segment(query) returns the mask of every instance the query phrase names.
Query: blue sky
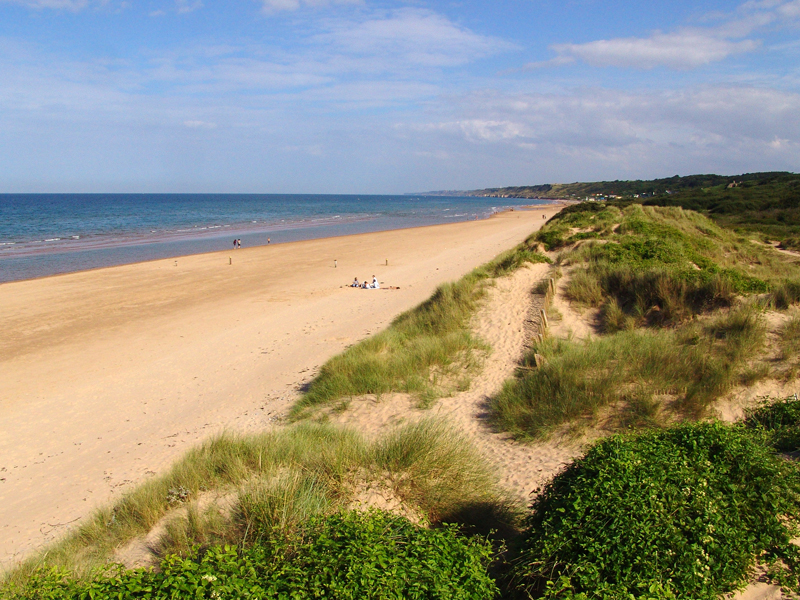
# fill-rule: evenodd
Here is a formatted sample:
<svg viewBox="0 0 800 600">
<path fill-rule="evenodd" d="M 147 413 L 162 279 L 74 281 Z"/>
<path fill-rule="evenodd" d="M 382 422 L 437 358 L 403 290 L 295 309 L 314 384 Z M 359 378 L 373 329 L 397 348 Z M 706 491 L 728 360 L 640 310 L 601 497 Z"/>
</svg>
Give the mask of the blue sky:
<svg viewBox="0 0 800 600">
<path fill-rule="evenodd" d="M 766 170 L 800 171 L 800 0 L 694 1 L 497 0 L 493 2 L 408 0 L 0 0 L 0 192 L 169 192 L 390 193 L 609 179 L 649 178 L 708 172 L 728 174 Z"/>
</svg>

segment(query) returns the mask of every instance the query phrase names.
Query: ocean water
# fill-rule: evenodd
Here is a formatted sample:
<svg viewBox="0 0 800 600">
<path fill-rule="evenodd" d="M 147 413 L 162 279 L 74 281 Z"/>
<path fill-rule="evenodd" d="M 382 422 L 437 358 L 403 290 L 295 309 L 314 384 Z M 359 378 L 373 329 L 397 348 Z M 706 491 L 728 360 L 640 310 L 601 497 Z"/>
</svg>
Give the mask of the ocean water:
<svg viewBox="0 0 800 600">
<path fill-rule="evenodd" d="M 232 240 L 240 237 L 243 247 L 277 243 L 486 218 L 496 211 L 523 204 L 509 204 L 515 200 L 494 198 L 422 196 L 202 194 L 0 194 L 0 283 L 89 269 L 233 248 Z"/>
</svg>

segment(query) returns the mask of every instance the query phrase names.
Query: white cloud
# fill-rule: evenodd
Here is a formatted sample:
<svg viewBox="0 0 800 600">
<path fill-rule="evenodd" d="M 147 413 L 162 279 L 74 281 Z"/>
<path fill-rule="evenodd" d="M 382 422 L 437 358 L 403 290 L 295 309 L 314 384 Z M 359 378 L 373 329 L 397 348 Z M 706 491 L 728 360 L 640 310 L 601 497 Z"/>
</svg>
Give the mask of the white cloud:
<svg viewBox="0 0 800 600">
<path fill-rule="evenodd" d="M 304 7 L 321 7 L 333 4 L 361 4 L 363 0 L 262 0 L 263 6 L 263 11 L 268 14 L 271 14 L 284 11 L 294 11 Z"/>
<path fill-rule="evenodd" d="M 646 37 L 632 37 L 597 40 L 584 43 L 564 43 L 551 45 L 551 49 L 558 55 L 551 60 L 528 63 L 523 69 L 528 70 L 539 68 L 560 66 L 581 61 L 593 66 L 650 69 L 661 66 L 673 69 L 693 69 L 724 60 L 731 56 L 754 51 L 761 46 L 760 40 L 750 38 L 753 34 L 777 23 L 785 24 L 800 17 L 800 0 L 783 1 L 779 0 L 766 0 L 743 3 L 733 14 L 712 16 L 718 23 L 705 27 L 682 28 L 672 32 L 655 31 Z"/>
<path fill-rule="evenodd" d="M 133 76 L 138 80 L 147 80 L 171 87 L 173 92 L 215 94 L 246 90 L 267 93 L 290 90 L 302 94 L 308 101 L 333 102 L 339 107 L 394 106 L 431 97 L 441 92 L 442 69 L 459 67 L 477 59 L 504 51 L 512 47 L 501 40 L 477 34 L 429 11 L 408 9 L 355 20 L 326 20 L 293 52 L 277 52 L 267 47 L 201 46 L 182 49 L 154 58 Z"/>
<path fill-rule="evenodd" d="M 368 57 L 381 60 L 385 64 L 443 67 L 459 65 L 483 57 L 514 49 L 514 45 L 497 38 L 477 34 L 431 11 L 422 9 L 400 9 L 384 16 L 376 16 L 354 23 L 349 21 L 331 24 L 331 31 L 316 36 L 315 40 L 322 45 L 328 45 L 345 55 L 357 57 Z"/>
<path fill-rule="evenodd" d="M 199 120 L 187 120 L 183 122 L 183 126 L 193 129 L 213 129 L 217 127 L 216 123 L 203 121 Z"/>
<path fill-rule="evenodd" d="M 431 168 L 431 176 L 445 183 L 431 189 L 477 187 L 607 179 L 645 178 L 708 172 L 732 174 L 762 170 L 800 170 L 800 124 L 791 116 L 800 110 L 800 93 L 735 86 L 707 86 L 674 91 L 634 93 L 617 90 L 585 89 L 555 94 L 511 94 L 483 92 L 449 100 L 449 106 L 437 105 L 442 118 L 421 123 L 396 123 L 396 127 L 415 157 L 437 153 L 444 158 Z M 417 162 L 419 170 L 429 168 L 422 162 Z"/>
<path fill-rule="evenodd" d="M 176 7 L 178 14 L 184 14 L 192 12 L 204 6 L 202 0 L 196 0 L 192 1 L 188 0 L 176 0 Z"/>
<path fill-rule="evenodd" d="M 733 41 L 712 36 L 706 31 L 694 29 L 688 29 L 673 33 L 655 33 L 648 38 L 620 38 L 608 40 L 600 40 L 583 44 L 558 44 L 551 47 L 558 53 L 561 60 L 578 59 L 594 66 L 610 66 L 648 69 L 658 66 L 665 66 L 677 69 L 686 69 L 698 67 L 722 60 L 732 55 L 752 51 L 759 46 L 759 42 L 751 40 Z"/>
<path fill-rule="evenodd" d="M 418 131 L 440 131 L 463 136 L 468 141 L 478 143 L 486 142 L 491 143 L 515 139 L 525 135 L 523 131 L 525 127 L 522 123 L 505 120 L 501 121 L 478 119 L 466 119 L 454 121 L 412 126 L 411 128 Z"/>
<path fill-rule="evenodd" d="M 34 9 L 57 9 L 74 11 L 78 11 L 88 6 L 88 0 L 0 0 L 0 2 L 10 2 L 28 7 Z"/>
<path fill-rule="evenodd" d="M 419 124 L 397 124 L 398 131 L 410 137 L 417 151 L 441 151 L 454 157 L 483 156 L 487 165 L 510 159 L 522 168 L 525 161 L 532 165 L 542 160 L 563 172 L 572 172 L 571 177 L 588 179 L 593 168 L 615 169 L 614 173 L 641 175 L 656 168 L 685 173 L 716 171 L 730 173 L 762 169 L 787 168 L 792 171 L 800 168 L 800 125 L 793 116 L 800 111 L 800 94 L 759 88 L 710 86 L 677 91 L 630 93 L 608 90 L 584 90 L 561 94 L 474 94 L 454 102 L 458 114 L 453 118 Z M 556 181 L 549 176 L 528 183 Z"/>
<path fill-rule="evenodd" d="M 777 12 L 781 17 L 791 19 L 796 19 L 800 18 L 800 0 L 795 0 L 792 2 L 788 2 L 781 5 L 777 8 Z"/>
</svg>

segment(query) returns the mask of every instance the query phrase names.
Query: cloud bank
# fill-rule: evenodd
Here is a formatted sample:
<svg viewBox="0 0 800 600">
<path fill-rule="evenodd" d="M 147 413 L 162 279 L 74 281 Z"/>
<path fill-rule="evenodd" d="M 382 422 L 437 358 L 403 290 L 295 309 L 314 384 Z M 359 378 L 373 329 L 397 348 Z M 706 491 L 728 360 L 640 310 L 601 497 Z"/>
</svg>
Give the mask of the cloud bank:
<svg viewBox="0 0 800 600">
<path fill-rule="evenodd" d="M 524 67 L 529 70 L 545 67 L 561 66 L 580 61 L 592 66 L 640 69 L 651 69 L 658 67 L 681 70 L 693 69 L 721 61 L 735 55 L 753 52 L 763 45 L 760 40 L 749 37 L 777 23 L 783 26 L 790 26 L 800 19 L 800 0 L 782 2 L 778 0 L 767 0 L 762 2 L 747 2 L 732 13 L 719 17 L 716 24 L 705 27 L 682 28 L 673 32 L 656 31 L 645 37 L 632 37 L 604 39 L 582 43 L 560 43 L 551 45 L 550 49 L 558 55 L 554 58 L 546 61 L 530 63 Z"/>
</svg>

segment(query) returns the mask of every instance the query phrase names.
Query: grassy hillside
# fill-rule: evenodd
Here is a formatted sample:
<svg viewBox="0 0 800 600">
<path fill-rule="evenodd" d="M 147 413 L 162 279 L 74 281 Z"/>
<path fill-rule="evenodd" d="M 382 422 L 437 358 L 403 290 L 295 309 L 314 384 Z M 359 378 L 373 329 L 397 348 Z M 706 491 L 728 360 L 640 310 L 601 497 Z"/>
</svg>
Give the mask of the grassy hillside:
<svg viewBox="0 0 800 600">
<path fill-rule="evenodd" d="M 633 197 L 637 195 L 655 196 L 676 194 L 729 186 L 750 187 L 779 184 L 785 184 L 800 180 L 800 175 L 787 172 L 763 172 L 728 176 L 705 174 L 672 177 L 652 180 L 619 180 L 611 181 L 563 183 L 483 189 L 466 192 L 467 194 L 484 196 L 507 195 L 520 198 L 536 198 L 583 199 L 587 196 L 608 196 Z"/>
<path fill-rule="evenodd" d="M 597 413 L 604 407 L 617 404 L 622 410 L 621 422 L 642 424 L 705 416 L 710 405 L 734 386 L 778 375 L 795 368 L 789 352 L 783 361 L 767 361 L 763 356 L 766 333 L 762 312 L 765 307 L 785 308 L 800 301 L 800 261 L 748 241 L 699 214 L 674 207 L 644 207 L 635 203 L 623 208 L 597 203 L 582 203 L 560 212 L 535 237 L 549 250 L 560 251 L 556 263 L 569 277 L 564 291 L 569 299 L 585 309 L 597 309 L 601 336 L 583 341 L 548 339 L 533 349 L 524 366 L 533 365 L 535 353 L 545 358 L 543 367 L 523 369 L 492 401 L 492 414 L 496 426 L 523 438 L 540 438 L 565 423 Z M 793 327 L 781 334 L 790 345 Z"/>
<path fill-rule="evenodd" d="M 718 224 L 731 227 L 739 231 L 756 233 L 766 239 L 779 241 L 786 247 L 800 247 L 800 175 L 786 172 L 767 172 L 730 176 L 708 175 L 677 176 L 669 178 L 645 181 L 612 181 L 559 184 L 486 189 L 468 192 L 473 195 L 507 196 L 522 198 L 558 198 L 583 200 L 588 197 L 609 199 L 622 206 L 631 202 L 661 206 L 676 206 L 700 212 L 714 219 Z"/>
</svg>

